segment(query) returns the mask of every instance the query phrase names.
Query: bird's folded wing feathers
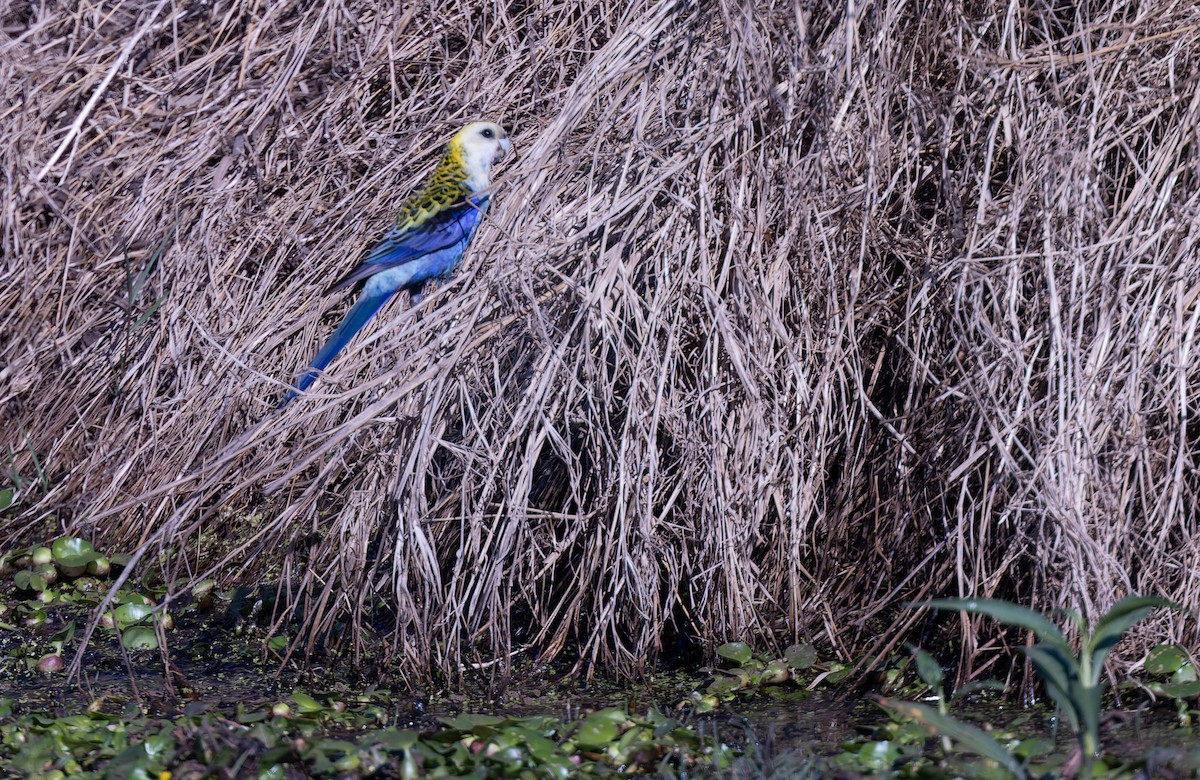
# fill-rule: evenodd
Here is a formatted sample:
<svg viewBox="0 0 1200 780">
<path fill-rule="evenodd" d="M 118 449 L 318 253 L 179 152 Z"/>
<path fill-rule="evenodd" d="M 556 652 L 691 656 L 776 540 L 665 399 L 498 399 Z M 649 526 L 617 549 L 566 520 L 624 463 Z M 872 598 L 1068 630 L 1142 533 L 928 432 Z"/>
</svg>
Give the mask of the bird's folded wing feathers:
<svg viewBox="0 0 1200 780">
<path fill-rule="evenodd" d="M 458 202 L 432 213 L 416 224 L 398 224 L 392 227 L 372 249 L 359 265 L 328 288 L 327 293 L 338 291 L 380 272 L 465 241 L 472 235 L 487 205 L 488 195 L 482 194 Z"/>
</svg>

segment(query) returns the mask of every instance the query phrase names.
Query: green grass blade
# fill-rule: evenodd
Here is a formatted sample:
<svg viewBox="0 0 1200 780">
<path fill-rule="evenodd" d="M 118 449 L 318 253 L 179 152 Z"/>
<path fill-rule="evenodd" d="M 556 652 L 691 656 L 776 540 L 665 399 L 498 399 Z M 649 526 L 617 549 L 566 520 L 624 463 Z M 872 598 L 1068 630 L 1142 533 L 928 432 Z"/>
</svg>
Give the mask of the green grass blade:
<svg viewBox="0 0 1200 780">
<path fill-rule="evenodd" d="M 1088 627 L 1082 615 L 1077 610 L 1069 608 L 1060 608 L 1053 611 L 1067 616 L 1075 626 L 1081 636 L 1086 635 Z"/>
<path fill-rule="evenodd" d="M 1004 623 L 1024 628 L 1031 631 L 1043 642 L 1059 647 L 1069 654 L 1070 647 L 1059 629 L 1045 616 L 1029 609 L 1003 600 L 993 599 L 937 599 L 912 605 L 919 607 L 927 607 L 946 610 L 959 610 L 987 616 Z"/>
<path fill-rule="evenodd" d="M 1092 679 L 1086 682 L 1094 685 L 1099 678 L 1106 656 L 1131 626 L 1147 617 L 1152 609 L 1161 607 L 1176 610 L 1182 610 L 1181 606 L 1163 598 L 1130 595 L 1118 602 L 1104 615 L 1100 618 L 1093 633 L 1085 640 L 1083 651 L 1092 653 L 1091 674 Z"/>
<path fill-rule="evenodd" d="M 950 738 L 958 743 L 959 747 L 994 761 L 1017 778 L 1027 778 L 1028 774 L 1021 762 L 995 739 L 978 728 L 948 715 L 943 715 L 933 708 L 916 703 L 890 700 L 882 698 L 878 700 L 880 705 L 927 727 L 931 733 Z"/>
<path fill-rule="evenodd" d="M 134 305 L 142 290 L 174 237 L 180 221 L 178 218 L 161 240 L 149 258 L 145 266 L 139 273 L 136 280 L 129 279 L 128 283 L 129 301 L 130 308 Z"/>
<path fill-rule="evenodd" d="M 940 695 L 944 676 L 941 666 L 935 658 L 926 651 L 910 643 L 906 643 L 907 648 L 913 656 L 915 661 L 919 678 L 936 693 Z"/>
<path fill-rule="evenodd" d="M 1073 657 L 1050 645 L 1040 644 L 1022 649 L 1034 665 L 1050 696 L 1067 717 L 1077 734 L 1080 730 L 1081 724 L 1088 720 L 1079 709 L 1084 702 L 1077 701 L 1073 694 L 1079 679 L 1079 671 L 1077 662 Z"/>
<path fill-rule="evenodd" d="M 164 301 L 165 297 L 160 297 L 144 312 L 143 312 L 132 326 L 130 330 L 136 330 L 142 326 L 147 321 L 151 318 Z"/>
</svg>

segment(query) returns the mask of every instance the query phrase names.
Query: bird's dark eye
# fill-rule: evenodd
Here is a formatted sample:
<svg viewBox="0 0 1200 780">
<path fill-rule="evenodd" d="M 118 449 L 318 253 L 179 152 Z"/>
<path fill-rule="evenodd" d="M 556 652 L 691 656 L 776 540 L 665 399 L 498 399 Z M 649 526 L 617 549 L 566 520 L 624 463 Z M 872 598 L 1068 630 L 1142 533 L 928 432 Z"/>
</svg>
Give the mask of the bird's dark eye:
<svg viewBox="0 0 1200 780">
<path fill-rule="evenodd" d="M 494 136 L 494 132 L 491 128 L 486 128 L 481 131 L 482 136 L 487 139 L 492 139 Z"/>
</svg>

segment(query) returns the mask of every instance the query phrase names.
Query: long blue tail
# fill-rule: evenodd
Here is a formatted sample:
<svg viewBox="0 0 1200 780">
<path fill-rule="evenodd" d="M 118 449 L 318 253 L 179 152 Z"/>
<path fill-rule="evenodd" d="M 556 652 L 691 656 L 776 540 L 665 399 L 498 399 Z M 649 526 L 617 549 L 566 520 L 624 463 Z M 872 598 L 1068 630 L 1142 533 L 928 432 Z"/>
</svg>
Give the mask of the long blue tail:
<svg viewBox="0 0 1200 780">
<path fill-rule="evenodd" d="M 299 378 L 294 387 L 285 394 L 277 405 L 277 409 L 282 409 L 301 392 L 311 385 L 318 375 L 349 342 L 355 335 L 383 305 L 393 293 L 389 291 L 372 293 L 365 289 L 359 298 L 348 311 L 337 328 L 309 365 L 309 369 Z"/>
</svg>

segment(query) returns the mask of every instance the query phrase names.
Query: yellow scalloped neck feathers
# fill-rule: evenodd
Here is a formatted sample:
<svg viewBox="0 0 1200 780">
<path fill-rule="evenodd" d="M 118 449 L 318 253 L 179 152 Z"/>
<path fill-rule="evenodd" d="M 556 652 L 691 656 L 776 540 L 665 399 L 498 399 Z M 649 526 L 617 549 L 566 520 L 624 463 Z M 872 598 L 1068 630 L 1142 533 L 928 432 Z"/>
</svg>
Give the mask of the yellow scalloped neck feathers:
<svg viewBox="0 0 1200 780">
<path fill-rule="evenodd" d="M 441 159 L 426 182 L 424 187 L 405 200 L 398 213 L 396 223 L 403 228 L 420 224 L 433 214 L 464 200 L 471 192 L 466 183 L 468 177 L 460 137 L 463 131 L 459 131 L 449 142 Z"/>
</svg>

